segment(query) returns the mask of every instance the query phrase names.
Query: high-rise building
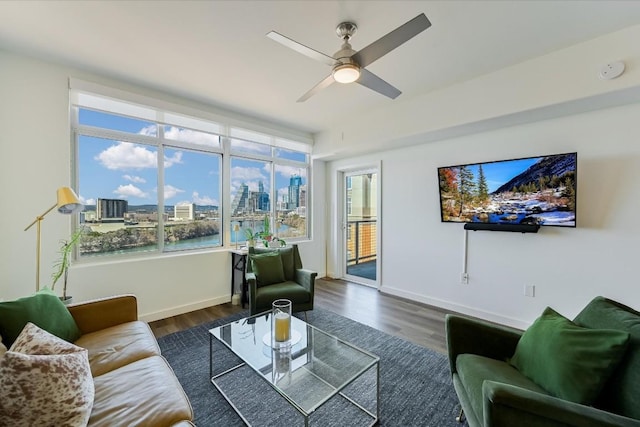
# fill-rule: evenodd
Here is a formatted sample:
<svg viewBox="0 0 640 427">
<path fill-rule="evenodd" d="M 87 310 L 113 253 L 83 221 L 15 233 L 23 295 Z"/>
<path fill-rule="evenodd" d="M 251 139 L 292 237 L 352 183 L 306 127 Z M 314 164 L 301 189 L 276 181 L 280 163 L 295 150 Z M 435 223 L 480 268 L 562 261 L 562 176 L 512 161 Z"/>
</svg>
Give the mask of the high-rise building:
<svg viewBox="0 0 640 427">
<path fill-rule="evenodd" d="M 295 209 L 300 206 L 300 188 L 302 185 L 302 178 L 298 175 L 291 176 L 288 191 L 289 198 L 288 203 L 288 209 Z"/>
<path fill-rule="evenodd" d="M 277 209 L 278 211 L 282 211 L 287 210 L 288 204 L 287 198 L 287 194 L 282 194 L 281 200 L 277 201 Z"/>
<path fill-rule="evenodd" d="M 104 199 L 98 198 L 96 205 L 96 216 L 98 221 L 107 222 L 115 222 L 124 221 L 125 214 L 128 210 L 128 201 L 119 199 Z"/>
<path fill-rule="evenodd" d="M 377 173 L 370 173 L 349 177 L 347 184 L 347 212 L 349 217 L 354 219 L 371 218 L 377 217 Z"/>
<path fill-rule="evenodd" d="M 300 188 L 299 203 L 299 207 L 306 207 L 306 201 L 307 185 L 302 185 Z"/>
<path fill-rule="evenodd" d="M 238 189 L 234 199 L 231 207 L 233 217 L 234 216 L 238 215 L 246 211 L 248 207 L 249 195 L 249 189 L 247 185 L 243 183 Z"/>
<path fill-rule="evenodd" d="M 243 183 L 237 191 L 231 206 L 232 210 L 232 215 L 234 216 L 257 211 L 270 211 L 270 196 L 268 192 L 264 191 L 264 184 L 261 180 L 258 184 L 258 191 L 249 191 L 249 186 Z"/>
<path fill-rule="evenodd" d="M 259 190 L 257 194 L 256 200 L 257 202 L 257 209 L 263 211 L 269 211 L 270 209 L 270 200 L 269 195 L 268 193 L 264 191 L 264 186 L 262 181 L 260 181 L 258 186 Z"/>
<path fill-rule="evenodd" d="M 181 203 L 183 204 L 178 204 L 174 206 L 174 220 L 189 220 L 193 221 L 195 218 L 196 204 L 192 203 Z"/>
</svg>

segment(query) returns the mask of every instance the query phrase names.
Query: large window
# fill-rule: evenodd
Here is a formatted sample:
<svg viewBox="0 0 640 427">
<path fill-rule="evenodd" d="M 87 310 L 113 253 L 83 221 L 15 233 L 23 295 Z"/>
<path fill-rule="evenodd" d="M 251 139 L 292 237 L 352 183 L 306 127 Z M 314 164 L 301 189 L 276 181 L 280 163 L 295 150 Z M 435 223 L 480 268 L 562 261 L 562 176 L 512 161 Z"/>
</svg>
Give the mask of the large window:
<svg viewBox="0 0 640 427">
<path fill-rule="evenodd" d="M 77 108 L 77 150 L 78 190 L 86 208 L 80 217 L 84 231 L 80 246 L 80 256 L 89 256 L 157 251 L 172 251 L 221 245 L 221 228 L 220 203 L 222 154 L 218 135 L 96 111 L 85 108 Z"/>
<path fill-rule="evenodd" d="M 252 141 L 236 139 L 231 140 L 231 221 L 232 225 L 239 225 L 238 235 L 233 238 L 244 243 L 248 235 L 267 232 L 286 242 L 307 237 L 309 220 L 306 209 L 308 205 L 308 154 L 301 152 L 267 145 L 256 141 L 264 141 L 264 136 L 259 134 L 244 132 L 242 137 L 254 139 Z"/>
<path fill-rule="evenodd" d="M 264 230 L 264 217 L 270 223 L 273 194 L 271 190 L 271 168 L 269 162 L 245 159 L 247 158 L 231 157 L 231 213 L 232 223 L 240 225 L 238 235 L 234 236 L 238 242 L 246 242 L 246 231 L 253 235 Z"/>
<path fill-rule="evenodd" d="M 76 153 L 74 162 L 78 193 L 86 207 L 79 220 L 83 231 L 79 252 L 81 258 L 90 257 L 190 250 L 222 246 L 244 241 L 246 227 L 260 233 L 267 222 L 273 235 L 288 241 L 309 238 L 308 200 L 309 154 L 305 144 L 189 116 L 88 94 L 73 97 L 72 124 Z M 222 187 L 227 178 L 230 185 Z"/>
</svg>

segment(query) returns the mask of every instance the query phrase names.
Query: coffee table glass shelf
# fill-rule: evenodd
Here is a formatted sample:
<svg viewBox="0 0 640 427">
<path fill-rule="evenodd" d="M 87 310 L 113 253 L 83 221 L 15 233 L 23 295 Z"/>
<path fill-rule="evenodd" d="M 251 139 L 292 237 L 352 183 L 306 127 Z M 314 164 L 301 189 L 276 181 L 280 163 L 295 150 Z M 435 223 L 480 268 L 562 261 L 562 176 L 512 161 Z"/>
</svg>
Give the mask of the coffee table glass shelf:
<svg viewBox="0 0 640 427">
<path fill-rule="evenodd" d="M 349 402 L 365 414 L 370 426 L 377 425 L 379 418 L 380 374 L 378 357 L 304 322 L 296 317 L 292 317 L 292 339 L 289 345 L 280 345 L 275 348 L 271 347 L 271 312 L 266 312 L 230 323 L 210 330 L 210 374 L 211 382 L 246 424 L 251 425 L 220 385 L 219 379 L 244 366 L 250 366 L 258 377 L 265 381 L 304 417 L 304 425 L 309 426 L 311 416 L 324 404 L 337 395 Z M 243 362 L 214 375 L 214 338 L 222 343 Z M 370 394 L 367 398 L 347 396 L 347 386 L 353 383 L 359 383 L 360 378 Z"/>
</svg>

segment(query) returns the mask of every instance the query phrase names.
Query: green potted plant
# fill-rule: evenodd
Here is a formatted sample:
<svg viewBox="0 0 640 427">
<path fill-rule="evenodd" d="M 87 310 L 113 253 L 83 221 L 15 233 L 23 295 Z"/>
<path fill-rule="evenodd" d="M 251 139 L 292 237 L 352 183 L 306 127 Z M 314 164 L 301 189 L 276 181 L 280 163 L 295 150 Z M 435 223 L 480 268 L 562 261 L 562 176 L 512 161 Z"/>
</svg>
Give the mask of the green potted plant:
<svg viewBox="0 0 640 427">
<path fill-rule="evenodd" d="M 83 230 L 81 227 L 71 235 L 70 240 L 60 240 L 61 245 L 58 252 L 60 257 L 53 263 L 54 270 L 52 274 L 52 281 L 51 290 L 54 291 L 56 283 L 62 278 L 63 280 L 63 289 L 61 299 L 64 303 L 71 303 L 72 297 L 67 295 L 67 289 L 68 271 L 70 264 L 74 247 L 79 243 Z"/>
<path fill-rule="evenodd" d="M 260 236 L 258 235 L 261 233 L 254 232 L 251 228 L 245 228 L 244 230 L 245 236 L 247 243 L 247 247 L 255 247 L 256 238 L 257 240 Z"/>
<path fill-rule="evenodd" d="M 270 243 L 274 247 L 282 247 L 286 245 L 286 242 L 282 239 L 273 235 L 270 231 L 270 223 L 268 215 L 265 215 L 263 222 L 263 231 L 258 234 L 263 243 L 265 247 L 269 247 Z"/>
</svg>

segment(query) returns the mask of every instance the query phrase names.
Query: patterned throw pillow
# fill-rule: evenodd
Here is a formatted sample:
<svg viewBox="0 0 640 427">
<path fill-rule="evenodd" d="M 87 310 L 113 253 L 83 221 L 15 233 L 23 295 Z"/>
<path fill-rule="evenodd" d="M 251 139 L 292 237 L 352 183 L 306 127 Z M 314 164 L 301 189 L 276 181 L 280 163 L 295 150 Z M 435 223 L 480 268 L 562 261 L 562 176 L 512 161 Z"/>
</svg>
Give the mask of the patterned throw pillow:
<svg viewBox="0 0 640 427">
<path fill-rule="evenodd" d="M 15 342 L 0 360 L 0 425 L 23 426 L 56 426 L 60 425 L 73 426 L 82 426 L 87 425 L 93 405 L 94 393 L 94 385 L 90 369 L 87 350 L 69 343 L 43 330 L 31 323 L 27 323 Z"/>
</svg>

